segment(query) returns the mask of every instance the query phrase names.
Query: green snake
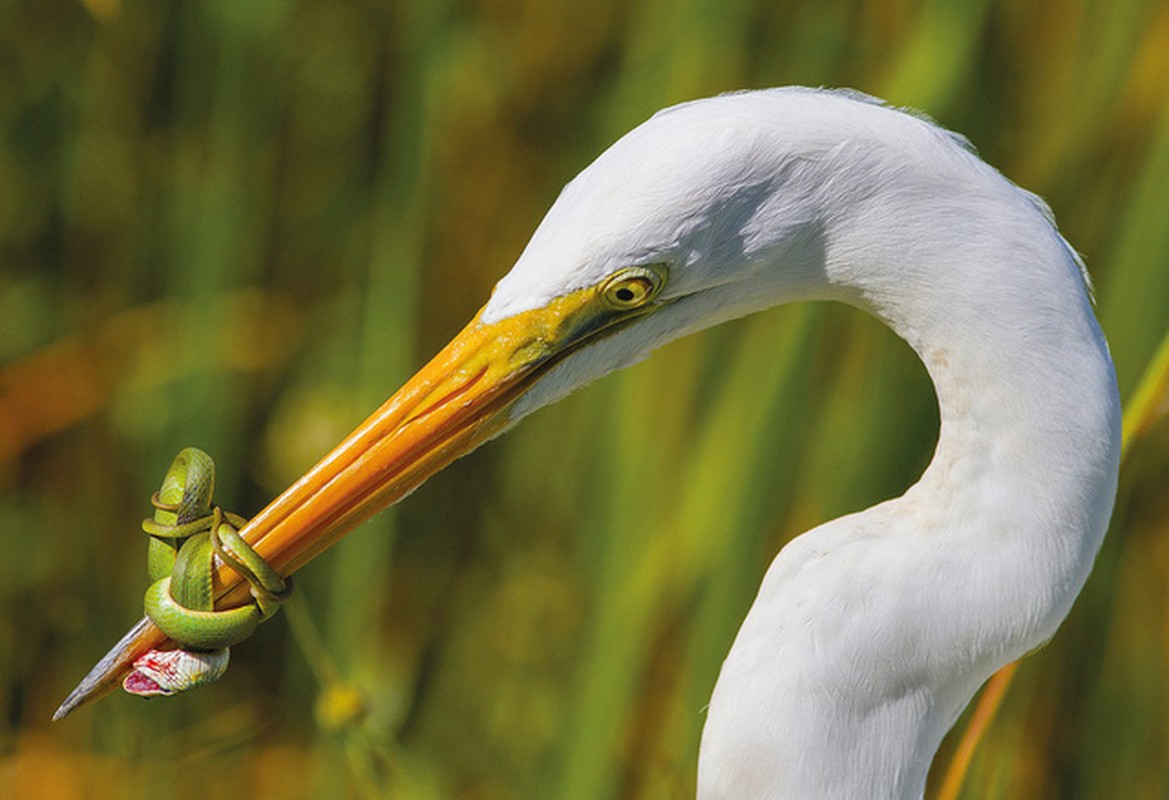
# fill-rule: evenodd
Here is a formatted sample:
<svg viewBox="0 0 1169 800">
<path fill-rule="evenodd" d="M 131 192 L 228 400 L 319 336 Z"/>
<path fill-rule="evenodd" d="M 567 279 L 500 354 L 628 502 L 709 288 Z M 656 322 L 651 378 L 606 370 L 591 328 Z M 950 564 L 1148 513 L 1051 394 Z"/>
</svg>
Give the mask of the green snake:
<svg viewBox="0 0 1169 800">
<path fill-rule="evenodd" d="M 175 457 L 158 492 L 153 497 L 154 517 L 143 521 L 142 528 L 150 536 L 147 566 L 152 583 L 144 596 L 145 613 L 161 631 L 180 646 L 176 650 L 148 652 L 139 658 L 123 685 L 130 693 L 146 695 L 171 694 L 217 680 L 227 668 L 229 646 L 249 638 L 260 622 L 272 616 L 291 590 L 291 582 L 278 575 L 236 531 L 246 521 L 235 515 L 224 512 L 212 503 L 214 484 L 214 461 L 198 448 L 185 448 Z M 249 582 L 254 602 L 234 609 L 214 610 L 213 576 L 215 555 Z"/>
</svg>

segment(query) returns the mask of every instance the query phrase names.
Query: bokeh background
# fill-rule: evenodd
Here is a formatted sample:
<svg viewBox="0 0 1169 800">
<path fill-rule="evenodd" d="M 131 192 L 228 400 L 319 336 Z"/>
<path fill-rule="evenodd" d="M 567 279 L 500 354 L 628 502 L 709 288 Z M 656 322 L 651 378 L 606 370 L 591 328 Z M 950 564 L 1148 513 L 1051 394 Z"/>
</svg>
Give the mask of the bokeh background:
<svg viewBox="0 0 1169 800">
<path fill-rule="evenodd" d="M 174 452 L 189 444 L 207 449 L 219 462 L 218 502 L 251 515 L 384 399 L 475 313 L 562 185 L 616 137 L 664 105 L 727 90 L 785 84 L 851 86 L 924 111 L 971 138 L 989 162 L 1050 201 L 1067 236 L 1086 257 L 1130 411 L 1129 445 L 1113 527 L 1087 589 L 1055 641 L 1025 661 L 974 757 L 963 797 L 1161 798 L 1169 792 L 1169 426 L 1162 418 L 1167 367 L 1154 358 L 1169 326 L 1169 5 L 1164 0 L 787 2 L 763 0 L 446 0 L 150 3 L 139 0 L 0 0 L 0 726 L 0 796 L 192 798 L 237 791 L 254 797 L 669 798 L 692 796 L 698 737 L 717 670 L 770 558 L 791 535 L 898 493 L 914 481 L 931 456 L 938 418 L 927 376 L 906 347 L 863 314 L 837 306 L 783 308 L 676 343 L 635 369 L 582 391 L 454 466 L 300 573 L 298 602 L 236 651 L 226 680 L 168 703 L 113 696 L 51 724 L 56 703 L 140 614 L 145 546 L 137 525 Z M 953 736 L 940 753 L 932 787 L 953 753 Z"/>
</svg>

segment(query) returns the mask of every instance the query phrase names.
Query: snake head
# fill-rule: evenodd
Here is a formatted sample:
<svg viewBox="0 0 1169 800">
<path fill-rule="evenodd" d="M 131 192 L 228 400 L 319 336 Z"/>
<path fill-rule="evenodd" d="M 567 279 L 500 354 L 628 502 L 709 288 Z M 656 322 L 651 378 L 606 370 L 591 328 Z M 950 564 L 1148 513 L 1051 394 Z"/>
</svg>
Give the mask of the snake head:
<svg viewBox="0 0 1169 800">
<path fill-rule="evenodd" d="M 125 677 L 122 684 L 126 692 L 143 697 L 168 696 L 218 680 L 226 671 L 229 661 L 229 649 L 225 647 L 213 651 L 161 650 L 149 650 L 134 661 L 132 670 Z"/>
</svg>

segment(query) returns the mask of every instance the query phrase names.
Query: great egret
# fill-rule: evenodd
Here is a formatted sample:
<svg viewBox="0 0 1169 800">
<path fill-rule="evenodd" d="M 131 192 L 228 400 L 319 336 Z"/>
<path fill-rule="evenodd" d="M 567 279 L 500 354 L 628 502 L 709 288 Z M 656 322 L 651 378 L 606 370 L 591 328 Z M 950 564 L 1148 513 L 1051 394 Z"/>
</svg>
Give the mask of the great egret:
<svg viewBox="0 0 1169 800">
<path fill-rule="evenodd" d="M 406 494 L 436 470 L 548 403 L 684 334 L 780 303 L 810 299 L 848 302 L 878 317 L 914 348 L 935 384 L 942 421 L 936 453 L 921 479 L 902 496 L 819 527 L 793 540 L 776 557 L 725 662 L 712 696 L 698 756 L 700 798 L 919 797 L 939 741 L 980 684 L 997 668 L 1053 636 L 1088 575 L 1111 513 L 1118 469 L 1121 410 L 1108 349 L 1092 311 L 1086 274 L 1042 203 L 980 160 L 963 140 L 922 118 L 857 94 L 796 88 L 731 94 L 667 108 L 622 138 L 565 187 L 516 263 L 469 326 L 363 425 L 252 521 L 242 532 L 281 573 L 288 575 L 366 517 Z M 58 713 L 109 687 L 135 657 L 163 640 L 151 626 L 141 622 L 95 670 Z M 245 597 L 237 575 L 220 568 L 220 605 L 238 604 Z"/>
</svg>

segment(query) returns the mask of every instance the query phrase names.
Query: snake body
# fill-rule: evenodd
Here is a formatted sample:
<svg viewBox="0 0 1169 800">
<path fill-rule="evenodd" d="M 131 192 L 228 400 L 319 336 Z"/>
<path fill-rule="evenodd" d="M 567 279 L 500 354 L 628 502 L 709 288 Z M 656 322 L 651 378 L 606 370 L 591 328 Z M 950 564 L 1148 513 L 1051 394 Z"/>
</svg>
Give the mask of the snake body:
<svg viewBox="0 0 1169 800">
<path fill-rule="evenodd" d="M 291 584 L 276 573 L 236 531 L 245 521 L 213 505 L 214 461 L 198 448 L 185 448 L 175 457 L 153 502 L 154 518 L 143 521 L 142 528 L 149 536 L 147 567 L 152 582 L 144 597 L 145 614 L 181 648 L 169 651 L 151 651 L 139 658 L 123 686 L 133 694 L 171 694 L 216 680 L 227 669 L 228 647 L 250 637 L 260 622 L 274 614 L 290 591 Z M 212 576 L 216 556 L 250 582 L 254 602 L 236 608 L 215 610 Z"/>
</svg>

